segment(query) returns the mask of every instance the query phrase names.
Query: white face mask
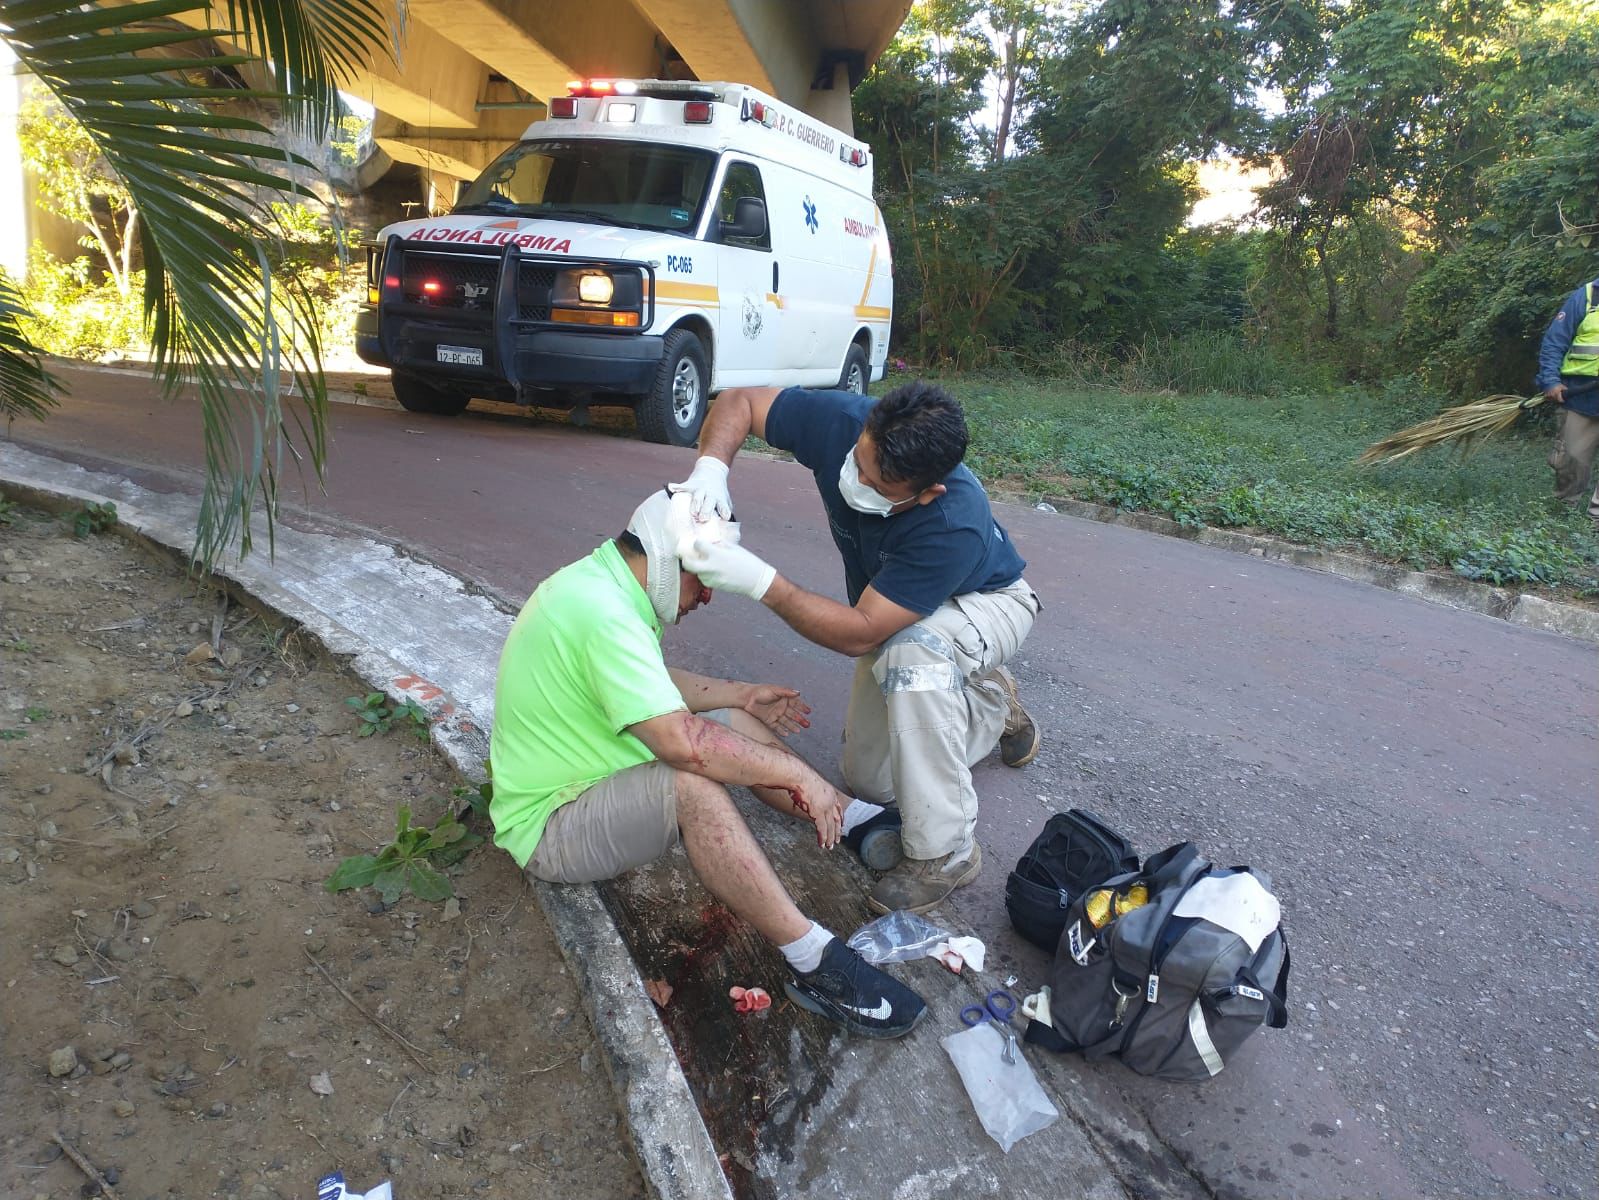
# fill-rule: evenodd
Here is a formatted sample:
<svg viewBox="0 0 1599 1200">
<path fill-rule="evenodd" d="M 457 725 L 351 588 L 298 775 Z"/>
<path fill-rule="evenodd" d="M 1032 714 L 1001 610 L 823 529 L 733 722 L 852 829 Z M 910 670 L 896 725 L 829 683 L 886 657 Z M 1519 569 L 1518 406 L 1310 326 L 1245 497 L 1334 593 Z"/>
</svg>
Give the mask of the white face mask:
<svg viewBox="0 0 1599 1200">
<path fill-rule="evenodd" d="M 898 502 L 892 501 L 864 483 L 860 477 L 853 447 L 846 455 L 840 471 L 839 487 L 842 498 L 850 508 L 865 515 L 888 517 Z"/>
</svg>

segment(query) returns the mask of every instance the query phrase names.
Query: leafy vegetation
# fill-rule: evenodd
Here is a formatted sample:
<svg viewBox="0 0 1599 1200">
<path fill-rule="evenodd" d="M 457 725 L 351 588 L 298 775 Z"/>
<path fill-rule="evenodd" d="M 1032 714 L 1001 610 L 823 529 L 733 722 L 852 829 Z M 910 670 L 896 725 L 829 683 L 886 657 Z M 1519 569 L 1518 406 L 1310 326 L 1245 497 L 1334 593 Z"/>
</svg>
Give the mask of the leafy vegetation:
<svg viewBox="0 0 1599 1200">
<path fill-rule="evenodd" d="M 376 733 L 387 733 L 396 722 L 423 741 L 428 740 L 431 718 L 424 707 L 409 698 L 398 704 L 390 705 L 384 692 L 373 692 L 346 698 L 345 704 L 354 710 L 360 722 L 358 736 L 370 736 Z"/>
<path fill-rule="evenodd" d="M 896 343 L 920 361 L 958 368 L 1010 363 L 1049 368 L 1059 356 L 1098 363 L 1105 375 L 1162 365 L 1168 345 L 1294 366 L 1303 385 L 1421 376 L 1442 395 L 1526 391 L 1538 336 L 1566 292 L 1595 274 L 1599 228 L 1599 88 L 1599 3 L 1594 0 L 1296 0 L 1292 3 L 1098 0 L 1068 7 L 1007 0 L 923 0 L 855 95 L 856 130 L 875 145 L 879 200 L 896 252 Z M 1197 186 L 1193 163 L 1217 154 L 1272 170 L 1250 229 L 1185 227 Z M 1211 385 L 1254 392 L 1256 381 L 1220 373 Z M 1172 364 L 1174 376 L 1204 370 L 1204 363 Z"/>
<path fill-rule="evenodd" d="M 412 825 L 410 808 L 401 805 L 397 813 L 395 838 L 375 855 L 359 855 L 343 858 L 323 887 L 331 893 L 370 886 L 375 888 L 384 904 L 393 904 L 408 891 L 422 901 L 442 901 L 454 895 L 446 871 L 484 840 L 448 813 L 431 827 Z"/>
<path fill-rule="evenodd" d="M 1183 525 L 1247 528 L 1305 543 L 1347 548 L 1418 568 L 1445 568 L 1492 583 L 1560 587 L 1589 595 L 1599 591 L 1599 542 L 1589 519 L 1549 497 L 1544 462 L 1548 430 L 1539 422 L 1488 444 L 1468 460 L 1437 453 L 1378 468 L 1357 468 L 1355 455 L 1391 424 L 1432 411 L 1437 400 L 1420 393 L 1343 388 L 1325 396 L 1296 391 L 1265 396 L 1144 394 L 1084 390 L 1070 384 L 976 375 L 946 380 L 964 402 L 974 437 L 967 460 L 990 488 L 1036 500 L 1065 496 L 1169 516 Z"/>
<path fill-rule="evenodd" d="M 115 505 L 111 501 L 97 502 L 92 501 L 71 514 L 71 518 L 74 534 L 78 539 L 85 539 L 92 535 L 103 533 L 115 527 L 119 518 Z"/>
<path fill-rule="evenodd" d="M 210 27 L 211 9 L 199 0 L 143 0 L 130 4 L 53 5 L 0 0 L 0 34 L 26 74 L 59 104 L 74 142 L 139 216 L 125 229 L 131 248 L 114 247 L 102 257 L 143 265 L 143 314 L 158 377 L 168 393 L 192 381 L 202 402 L 207 474 L 196 535 L 196 555 L 206 566 L 235 544 L 242 554 L 251 549 L 251 512 L 264 511 L 269 540 L 274 529 L 279 468 L 288 454 L 320 474 L 325 460 L 325 393 L 316 301 L 294 277 L 275 272 L 263 249 L 276 243 L 270 202 L 312 195 L 313 164 L 283 146 L 269 125 L 279 122 L 314 145 L 324 142 L 340 110 L 337 81 L 390 42 L 389 6 L 380 0 L 253 0 L 227 8 L 228 30 Z M 0 284 L 0 391 L 7 415 L 44 412 L 54 391 L 25 325 L 28 304 Z M 269 88 L 237 87 L 240 67 L 258 69 L 273 82 Z M 283 404 L 283 379 L 290 379 L 305 408 L 291 412 Z M 211 41 L 243 51 L 207 56 L 195 47 Z"/>
</svg>

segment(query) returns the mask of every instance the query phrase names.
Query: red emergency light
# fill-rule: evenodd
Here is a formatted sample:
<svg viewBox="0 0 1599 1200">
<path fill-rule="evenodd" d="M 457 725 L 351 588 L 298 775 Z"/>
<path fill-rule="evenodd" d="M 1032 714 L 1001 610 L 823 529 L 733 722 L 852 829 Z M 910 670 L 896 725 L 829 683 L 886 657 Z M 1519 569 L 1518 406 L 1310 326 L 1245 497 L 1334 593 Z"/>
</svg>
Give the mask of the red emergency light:
<svg viewBox="0 0 1599 1200">
<path fill-rule="evenodd" d="M 863 150 L 856 148 L 851 148 L 841 145 L 839 156 L 841 160 L 850 165 L 863 168 L 867 163 L 867 153 Z"/>
<path fill-rule="evenodd" d="M 577 104 L 575 98 L 570 96 L 552 98 L 549 102 L 549 116 L 558 119 L 572 119 L 577 117 Z"/>
<path fill-rule="evenodd" d="M 767 126 L 772 125 L 776 117 L 775 111 L 769 106 L 759 101 L 746 101 L 741 117 L 746 120 L 753 120 Z"/>
<path fill-rule="evenodd" d="M 571 96 L 592 98 L 616 95 L 633 95 L 638 93 L 637 83 L 630 80 L 588 79 L 568 81 L 568 91 Z"/>
<path fill-rule="evenodd" d="M 427 280 L 422 285 L 422 290 L 429 295 L 434 295 L 440 293 L 442 289 L 442 285 L 438 281 L 432 280 Z"/>
<path fill-rule="evenodd" d="M 713 116 L 711 103 L 706 101 L 686 101 L 683 107 L 683 119 L 686 124 L 712 124 Z"/>
</svg>

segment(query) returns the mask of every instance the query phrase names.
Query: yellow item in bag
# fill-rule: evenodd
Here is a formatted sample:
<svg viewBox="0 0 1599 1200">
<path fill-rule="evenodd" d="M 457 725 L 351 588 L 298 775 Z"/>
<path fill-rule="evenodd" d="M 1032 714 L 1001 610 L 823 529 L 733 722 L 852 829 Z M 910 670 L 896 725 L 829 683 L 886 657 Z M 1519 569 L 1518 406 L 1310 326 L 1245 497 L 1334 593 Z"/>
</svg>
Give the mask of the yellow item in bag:
<svg viewBox="0 0 1599 1200">
<path fill-rule="evenodd" d="M 1143 883 L 1135 883 L 1124 892 L 1116 895 L 1114 905 L 1115 915 L 1119 916 L 1145 905 L 1149 902 L 1149 893 L 1147 885 Z"/>
<path fill-rule="evenodd" d="M 1105 888 L 1091 893 L 1086 897 L 1084 911 L 1093 928 L 1098 929 L 1102 927 L 1112 918 L 1113 893 Z"/>
</svg>

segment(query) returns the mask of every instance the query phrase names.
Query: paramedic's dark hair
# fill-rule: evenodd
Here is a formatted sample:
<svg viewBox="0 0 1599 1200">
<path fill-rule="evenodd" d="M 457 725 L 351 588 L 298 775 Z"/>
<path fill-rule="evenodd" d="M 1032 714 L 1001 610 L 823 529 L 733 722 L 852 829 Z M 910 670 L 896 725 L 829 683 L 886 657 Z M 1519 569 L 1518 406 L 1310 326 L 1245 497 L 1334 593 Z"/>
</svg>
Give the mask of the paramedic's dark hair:
<svg viewBox="0 0 1599 1200">
<path fill-rule="evenodd" d="M 959 402 L 938 385 L 916 380 L 887 392 L 868 413 L 865 426 L 877 449 L 879 470 L 886 482 L 911 482 L 919 491 L 941 481 L 962 462 L 969 438 L 965 417 Z"/>
<path fill-rule="evenodd" d="M 635 558 L 646 558 L 646 553 L 642 543 L 636 535 L 629 531 L 625 531 L 615 536 L 614 540 L 625 555 Z"/>
</svg>

